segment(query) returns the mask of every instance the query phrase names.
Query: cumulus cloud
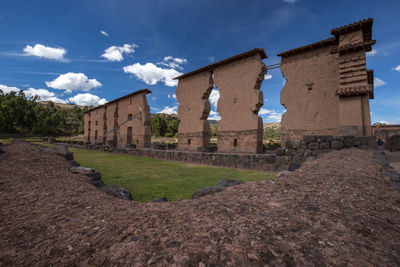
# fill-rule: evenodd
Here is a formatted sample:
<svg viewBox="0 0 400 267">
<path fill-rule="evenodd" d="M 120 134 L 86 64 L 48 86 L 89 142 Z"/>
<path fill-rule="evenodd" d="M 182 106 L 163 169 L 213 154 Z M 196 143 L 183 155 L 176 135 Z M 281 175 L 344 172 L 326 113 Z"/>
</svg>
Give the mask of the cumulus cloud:
<svg viewBox="0 0 400 267">
<path fill-rule="evenodd" d="M 215 120 L 219 121 L 221 118 L 219 115 L 219 113 L 211 110 L 209 115 L 208 120 Z"/>
<path fill-rule="evenodd" d="M 169 106 L 164 106 L 163 110 L 162 110 L 159 112 L 157 113 L 172 114 L 177 114 L 177 112 L 178 106 L 168 107 Z"/>
<path fill-rule="evenodd" d="M 109 37 L 109 35 L 106 31 L 102 30 L 101 29 L 100 33 L 105 36 L 108 37 Z"/>
<path fill-rule="evenodd" d="M 40 101 L 50 101 L 56 103 L 67 103 L 67 101 L 56 97 L 55 95 L 56 94 L 45 89 L 40 89 L 30 88 L 26 90 L 24 90 L 24 92 L 27 98 L 32 98 L 36 96 L 38 96 Z"/>
<path fill-rule="evenodd" d="M 272 112 L 271 112 L 269 116 L 266 118 L 270 120 L 276 120 L 274 121 L 279 122 L 281 121 L 282 113 L 281 113 L 274 111 Z"/>
<path fill-rule="evenodd" d="M 378 87 L 386 85 L 386 82 L 385 82 L 379 78 L 377 76 L 374 80 L 374 87 Z"/>
<path fill-rule="evenodd" d="M 125 66 L 123 69 L 125 73 L 130 73 L 134 75 L 138 79 L 144 82 L 149 85 L 154 85 L 159 82 L 163 82 L 167 86 L 173 87 L 177 85 L 178 81 L 172 79 L 183 74 L 174 69 L 167 69 L 161 68 L 152 63 L 147 63 L 143 65 L 136 63 L 131 65 Z"/>
<path fill-rule="evenodd" d="M 210 94 L 209 99 L 210 102 L 212 106 L 217 107 L 218 100 L 220 96 L 219 90 L 213 89 Z"/>
<path fill-rule="evenodd" d="M 267 120 L 273 120 L 277 122 L 279 122 L 281 120 L 282 114 L 274 110 L 270 110 L 265 108 L 261 108 L 258 114 L 259 115 L 267 115 L 268 113 Z"/>
<path fill-rule="evenodd" d="M 271 113 L 272 111 L 268 109 L 262 108 L 261 107 L 258 114 L 261 115 L 263 115 Z"/>
<path fill-rule="evenodd" d="M 398 65 L 395 69 L 395 70 L 400 72 L 400 65 Z"/>
<path fill-rule="evenodd" d="M 377 50 L 373 49 L 365 54 L 368 56 L 374 56 L 379 52 Z"/>
<path fill-rule="evenodd" d="M 381 120 L 382 121 L 378 121 L 378 123 L 385 124 L 391 124 L 387 121 Z"/>
<path fill-rule="evenodd" d="M 25 95 L 28 99 L 33 97 L 38 96 L 40 101 L 51 101 L 57 103 L 66 103 L 68 102 L 64 100 L 56 97 L 54 93 L 49 91 L 45 89 L 41 89 L 29 88 L 30 89 L 23 90 L 23 91 Z M 2 90 L 4 94 L 6 94 L 12 92 L 19 92 L 22 90 L 16 87 L 12 87 L 5 85 L 0 84 L 0 90 Z"/>
<path fill-rule="evenodd" d="M 168 95 L 168 98 L 171 98 L 176 99 L 176 94 L 172 94 L 174 95 Z"/>
<path fill-rule="evenodd" d="M 69 93 L 72 91 L 80 90 L 85 91 L 89 91 L 93 88 L 99 87 L 103 85 L 95 79 L 88 79 L 88 78 L 85 74 L 81 73 L 73 73 L 69 72 L 69 73 L 59 75 L 55 80 L 51 81 L 50 82 L 46 81 L 46 85 L 49 87 L 54 89 L 65 90 L 65 93 Z"/>
<path fill-rule="evenodd" d="M 73 97 L 69 97 L 68 101 L 77 105 L 88 106 L 96 106 L 105 104 L 108 101 L 104 98 L 101 98 L 95 95 L 89 93 L 86 93 L 82 94 L 78 94 Z"/>
<path fill-rule="evenodd" d="M 12 87 L 5 85 L 0 84 L 0 90 L 2 90 L 4 94 L 7 94 L 11 92 L 19 92 L 20 90 L 20 89 L 16 87 Z"/>
<path fill-rule="evenodd" d="M 41 44 L 37 44 L 34 46 L 27 45 L 23 50 L 25 53 L 25 55 L 34 56 L 50 59 L 59 60 L 64 60 L 64 56 L 67 52 L 65 48 L 48 47 Z"/>
<path fill-rule="evenodd" d="M 272 78 L 272 75 L 270 74 L 265 74 L 264 76 L 264 80 L 268 80 Z"/>
<path fill-rule="evenodd" d="M 135 44 L 125 44 L 122 46 L 112 46 L 104 50 L 104 54 L 100 55 L 110 61 L 117 61 L 119 62 L 123 60 L 123 54 L 133 54 L 138 46 Z"/>
<path fill-rule="evenodd" d="M 183 70 L 182 64 L 186 64 L 187 63 L 187 59 L 183 58 L 175 58 L 171 56 L 167 56 L 165 57 L 164 57 L 163 61 L 156 63 L 157 65 L 161 65 L 169 67 L 174 69 L 178 69 Z"/>
</svg>

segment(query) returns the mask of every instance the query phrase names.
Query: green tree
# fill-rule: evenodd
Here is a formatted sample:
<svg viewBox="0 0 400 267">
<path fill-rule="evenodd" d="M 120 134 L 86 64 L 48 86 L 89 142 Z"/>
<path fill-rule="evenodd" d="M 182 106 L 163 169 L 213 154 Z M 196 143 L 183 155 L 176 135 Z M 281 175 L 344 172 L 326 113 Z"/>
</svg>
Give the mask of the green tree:
<svg viewBox="0 0 400 267">
<path fill-rule="evenodd" d="M 151 123 L 152 135 L 157 136 L 165 136 L 167 129 L 168 128 L 166 119 L 165 114 L 156 114 L 153 118 Z"/>
<path fill-rule="evenodd" d="M 178 118 L 174 117 L 175 118 L 170 118 L 167 123 L 167 129 L 166 136 L 169 137 L 176 137 L 178 132 L 179 125 L 179 121 L 180 122 Z"/>
</svg>

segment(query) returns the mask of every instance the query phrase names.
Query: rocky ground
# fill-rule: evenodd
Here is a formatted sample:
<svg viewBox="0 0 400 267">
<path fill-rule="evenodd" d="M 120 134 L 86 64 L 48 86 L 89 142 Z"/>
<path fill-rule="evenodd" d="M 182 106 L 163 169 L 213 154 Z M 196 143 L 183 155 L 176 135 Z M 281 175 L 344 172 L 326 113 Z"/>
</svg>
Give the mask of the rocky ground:
<svg viewBox="0 0 400 267">
<path fill-rule="evenodd" d="M 390 186 L 391 182 L 384 174 L 384 167 L 370 152 L 357 150 L 344 150 L 323 155 L 320 159 L 306 163 L 293 173 L 267 181 L 251 182 L 228 188 L 222 192 L 194 200 L 154 203 L 139 203 L 116 198 L 108 195 L 88 183 L 88 177 L 72 173 L 71 166 L 65 158 L 37 146 L 25 143 L 15 143 L 3 147 L 5 153 L 0 155 L 0 265 L 21 266 L 42 265 L 126 265 L 142 266 L 150 263 L 156 266 L 260 266 L 267 265 L 310 266 L 338 265 L 361 266 L 394 266 L 400 263 L 400 192 Z"/>
</svg>

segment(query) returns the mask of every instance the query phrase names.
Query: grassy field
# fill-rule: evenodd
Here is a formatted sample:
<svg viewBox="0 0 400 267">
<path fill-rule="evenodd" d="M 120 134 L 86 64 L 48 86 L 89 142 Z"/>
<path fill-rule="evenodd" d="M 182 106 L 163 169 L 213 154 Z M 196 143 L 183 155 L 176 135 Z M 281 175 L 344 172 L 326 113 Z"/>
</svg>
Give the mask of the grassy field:
<svg viewBox="0 0 400 267">
<path fill-rule="evenodd" d="M 249 181 L 268 179 L 276 175 L 261 172 L 224 168 L 188 164 L 177 162 L 166 161 L 149 158 L 115 154 L 74 148 L 69 148 L 74 154 L 75 160 L 83 166 L 93 168 L 97 171 L 101 172 L 103 181 L 108 185 L 119 185 L 129 190 L 132 194 L 135 201 L 151 201 L 160 197 L 165 196 L 170 200 L 185 199 L 189 199 L 194 192 L 201 188 L 214 185 L 221 179 L 233 179 Z"/>
</svg>

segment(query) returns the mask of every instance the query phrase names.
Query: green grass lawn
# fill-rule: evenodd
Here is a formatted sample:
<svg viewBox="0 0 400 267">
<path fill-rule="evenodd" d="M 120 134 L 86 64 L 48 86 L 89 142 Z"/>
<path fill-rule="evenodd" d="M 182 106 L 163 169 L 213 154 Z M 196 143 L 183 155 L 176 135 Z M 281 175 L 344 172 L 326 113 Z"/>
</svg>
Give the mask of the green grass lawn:
<svg viewBox="0 0 400 267">
<path fill-rule="evenodd" d="M 185 199 L 189 199 L 195 191 L 201 188 L 214 185 L 221 179 L 232 179 L 250 181 L 269 179 L 276 175 L 260 172 L 198 165 L 197 165 L 153 159 L 151 158 L 123 155 L 73 148 L 69 148 L 74 154 L 75 161 L 79 162 L 81 166 L 94 168 L 96 171 L 101 172 L 103 181 L 108 185 L 119 185 L 129 190 L 136 201 L 151 201 L 160 197 L 165 196 L 170 200 Z"/>
</svg>

